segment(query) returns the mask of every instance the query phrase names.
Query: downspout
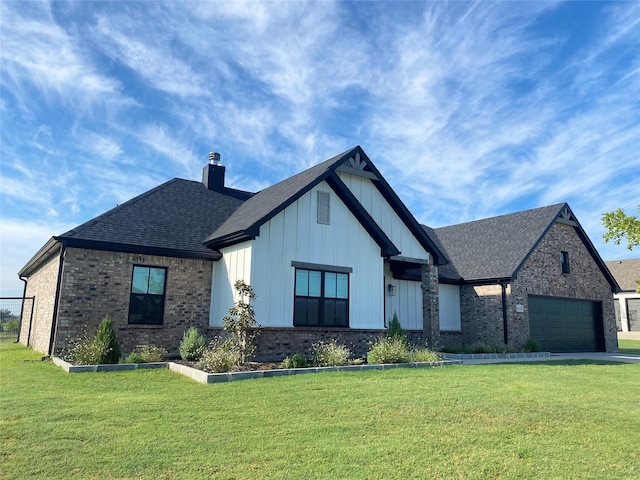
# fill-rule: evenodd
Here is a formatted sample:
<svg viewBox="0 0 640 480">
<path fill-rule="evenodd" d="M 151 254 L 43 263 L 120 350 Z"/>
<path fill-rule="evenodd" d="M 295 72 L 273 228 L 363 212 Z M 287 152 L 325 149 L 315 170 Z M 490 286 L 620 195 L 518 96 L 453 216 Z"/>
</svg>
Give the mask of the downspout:
<svg viewBox="0 0 640 480">
<path fill-rule="evenodd" d="M 506 288 L 506 284 L 501 282 L 502 298 L 502 308 L 503 324 L 504 344 L 507 345 L 508 343 L 508 328 L 507 309 Z"/>
<path fill-rule="evenodd" d="M 19 275 L 19 279 L 24 282 L 24 286 L 22 298 L 23 298 L 22 303 L 21 319 L 18 328 L 17 339 L 15 343 L 19 343 L 21 333 L 22 321 L 22 317 L 24 313 L 24 302 L 26 297 L 27 289 L 27 279 L 20 276 Z M 29 345 L 30 336 L 31 330 L 32 316 L 31 314 L 29 321 L 29 327 L 27 341 L 26 345 Z M 32 306 L 33 309 L 33 303 Z"/>
<path fill-rule="evenodd" d="M 63 269 L 65 254 L 65 244 L 61 242 L 60 253 L 60 258 L 55 297 L 51 331 L 48 353 L 50 357 L 53 353 L 53 349 L 54 349 L 57 325 L 58 315 L 59 302 L 61 294 L 61 288 Z"/>
</svg>

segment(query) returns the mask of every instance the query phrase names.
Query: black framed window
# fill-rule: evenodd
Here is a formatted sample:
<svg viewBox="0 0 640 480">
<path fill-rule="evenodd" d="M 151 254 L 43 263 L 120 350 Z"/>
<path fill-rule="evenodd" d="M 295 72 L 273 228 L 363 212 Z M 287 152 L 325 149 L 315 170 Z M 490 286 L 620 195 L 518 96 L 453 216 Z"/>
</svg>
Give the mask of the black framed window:
<svg viewBox="0 0 640 480">
<path fill-rule="evenodd" d="M 562 273 L 565 274 L 569 274 L 570 272 L 569 257 L 569 253 L 565 251 L 561 251 L 561 265 Z"/>
<path fill-rule="evenodd" d="M 133 268 L 132 281 L 129 310 L 129 324 L 162 325 L 163 323 L 167 269 L 163 267 L 135 266 Z"/>
<path fill-rule="evenodd" d="M 294 326 L 349 327 L 348 313 L 349 309 L 349 274 L 341 272 L 323 271 L 296 268 L 295 273 L 295 293 L 294 316 Z"/>
</svg>

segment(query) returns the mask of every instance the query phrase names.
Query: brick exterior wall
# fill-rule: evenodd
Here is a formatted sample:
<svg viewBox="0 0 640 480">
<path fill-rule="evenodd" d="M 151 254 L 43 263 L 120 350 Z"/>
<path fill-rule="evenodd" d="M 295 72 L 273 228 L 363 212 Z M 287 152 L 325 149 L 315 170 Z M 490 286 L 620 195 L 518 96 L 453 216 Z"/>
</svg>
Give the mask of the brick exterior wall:
<svg viewBox="0 0 640 480">
<path fill-rule="evenodd" d="M 166 348 L 172 353 L 176 353 L 185 330 L 193 325 L 203 332 L 208 327 L 211 292 L 212 260 L 191 259 L 69 248 L 66 252 L 63 269 L 63 277 L 54 353 L 58 353 L 73 339 L 88 334 L 93 336 L 105 314 L 110 317 L 123 353 L 131 352 L 138 344 L 152 344 Z M 133 265 L 167 267 L 163 326 L 128 325 L 128 315 Z"/>
<path fill-rule="evenodd" d="M 509 339 L 516 345 L 525 341 L 529 337 L 528 295 L 538 295 L 588 300 L 602 302 L 602 311 L 606 352 L 617 352 L 617 333 L 614 310 L 613 295 L 608 281 L 594 261 L 586 247 L 572 226 L 556 222 L 518 273 L 517 279 L 513 282 L 509 308 Z M 570 274 L 561 274 L 560 251 L 569 252 Z M 521 313 L 516 312 L 516 304 L 525 305 L 525 311 Z"/>
<path fill-rule="evenodd" d="M 421 270 L 423 318 L 423 333 L 430 346 L 436 346 L 440 344 L 439 307 L 438 268 L 431 264 L 421 266 Z"/>
<path fill-rule="evenodd" d="M 517 348 L 521 347 L 530 336 L 528 310 L 528 295 L 537 295 L 598 301 L 602 303 L 605 344 L 606 351 L 617 351 L 617 339 L 612 292 L 610 285 L 573 227 L 562 223 L 555 223 L 534 250 L 525 263 L 517 273 L 517 277 L 506 288 L 506 300 L 508 343 Z M 441 332 L 441 344 L 452 347 L 470 346 L 477 341 L 489 346 L 504 345 L 504 340 L 501 285 L 464 285 L 460 287 L 461 305 L 461 320 L 462 328 L 460 333 Z M 561 270 L 560 251 L 568 251 L 570 262 L 570 274 L 563 274 Z M 517 305 L 522 306 L 524 311 L 518 312 Z"/>
<path fill-rule="evenodd" d="M 310 356 L 313 344 L 319 342 L 328 342 L 335 339 L 338 344 L 346 345 L 352 353 L 353 358 L 364 358 L 374 342 L 386 333 L 386 330 L 373 329 L 369 330 L 331 329 L 297 327 L 279 328 L 272 327 L 262 329 L 256 340 L 257 349 L 253 358 L 258 361 L 279 361 L 295 353 L 299 353 Z M 415 345 L 425 345 L 425 339 L 422 331 L 410 331 L 406 334 L 410 342 Z M 222 329 L 212 327 L 206 332 L 206 336 L 209 341 L 214 337 L 223 335 Z"/>
<path fill-rule="evenodd" d="M 19 340 L 22 344 L 30 346 L 36 351 L 46 354 L 48 353 L 54 311 L 56 291 L 60 260 L 60 255 L 57 253 L 50 258 L 31 276 L 27 280 L 26 297 L 34 296 L 33 317 L 29 326 L 30 314 L 25 311 L 22 315 L 22 321 Z M 30 302 L 24 302 L 24 308 L 30 308 Z"/>
<path fill-rule="evenodd" d="M 461 323 L 461 332 L 441 332 L 441 342 L 443 346 L 456 347 L 470 346 L 476 343 L 482 343 L 489 346 L 504 345 L 502 306 L 502 288 L 500 284 L 494 285 L 460 285 Z"/>
</svg>

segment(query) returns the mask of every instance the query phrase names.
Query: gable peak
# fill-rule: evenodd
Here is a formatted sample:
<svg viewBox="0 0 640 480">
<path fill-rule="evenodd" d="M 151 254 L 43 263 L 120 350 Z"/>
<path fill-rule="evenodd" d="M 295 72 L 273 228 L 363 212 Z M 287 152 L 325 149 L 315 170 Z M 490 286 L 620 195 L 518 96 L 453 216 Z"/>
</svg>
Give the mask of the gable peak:
<svg viewBox="0 0 640 480">
<path fill-rule="evenodd" d="M 567 224 L 573 226 L 577 226 L 578 224 L 576 219 L 573 213 L 567 204 L 564 205 L 558 215 L 557 220 L 558 222 Z"/>
</svg>

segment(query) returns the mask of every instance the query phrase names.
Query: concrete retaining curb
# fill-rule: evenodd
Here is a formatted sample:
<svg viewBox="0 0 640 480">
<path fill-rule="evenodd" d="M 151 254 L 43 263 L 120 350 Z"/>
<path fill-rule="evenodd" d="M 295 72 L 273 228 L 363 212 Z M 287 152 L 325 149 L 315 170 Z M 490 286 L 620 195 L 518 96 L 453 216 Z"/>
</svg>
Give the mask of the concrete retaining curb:
<svg viewBox="0 0 640 480">
<path fill-rule="evenodd" d="M 56 365 L 60 367 L 68 373 L 100 372 L 122 371 L 129 370 L 150 369 L 167 368 L 167 362 L 140 363 L 118 364 L 85 365 L 73 365 L 65 361 L 58 357 L 52 357 L 52 362 Z"/>
<path fill-rule="evenodd" d="M 200 383 L 206 384 L 226 382 L 246 379 L 259 378 L 265 378 L 292 375 L 344 371 L 383 370 L 398 368 L 431 368 L 456 364 L 460 364 L 460 361 L 450 360 L 446 360 L 442 362 L 432 363 L 425 362 L 394 364 L 349 365 L 345 366 L 327 367 L 315 367 L 284 369 L 262 370 L 239 372 L 217 373 L 207 373 L 181 364 L 169 363 L 168 368 L 184 375 Z"/>
<path fill-rule="evenodd" d="M 493 353 L 463 354 L 458 354 L 444 353 L 443 355 L 445 359 L 458 360 L 471 360 L 494 359 L 515 359 L 546 358 L 551 356 L 550 352 L 533 352 L 529 353 L 509 353 L 505 354 Z"/>
<path fill-rule="evenodd" d="M 69 373 L 100 372 L 121 371 L 142 369 L 165 368 L 188 377 L 197 382 L 204 384 L 209 384 L 256 378 L 265 378 L 292 375 L 344 371 L 385 370 L 399 368 L 430 368 L 458 364 L 462 362 L 455 360 L 446 360 L 434 363 L 424 362 L 393 364 L 352 365 L 331 367 L 316 367 L 285 369 L 262 370 L 239 372 L 215 373 L 208 373 L 185 365 L 172 362 L 166 362 L 131 364 L 93 365 L 73 365 L 57 357 L 52 357 L 53 363 Z"/>
</svg>

